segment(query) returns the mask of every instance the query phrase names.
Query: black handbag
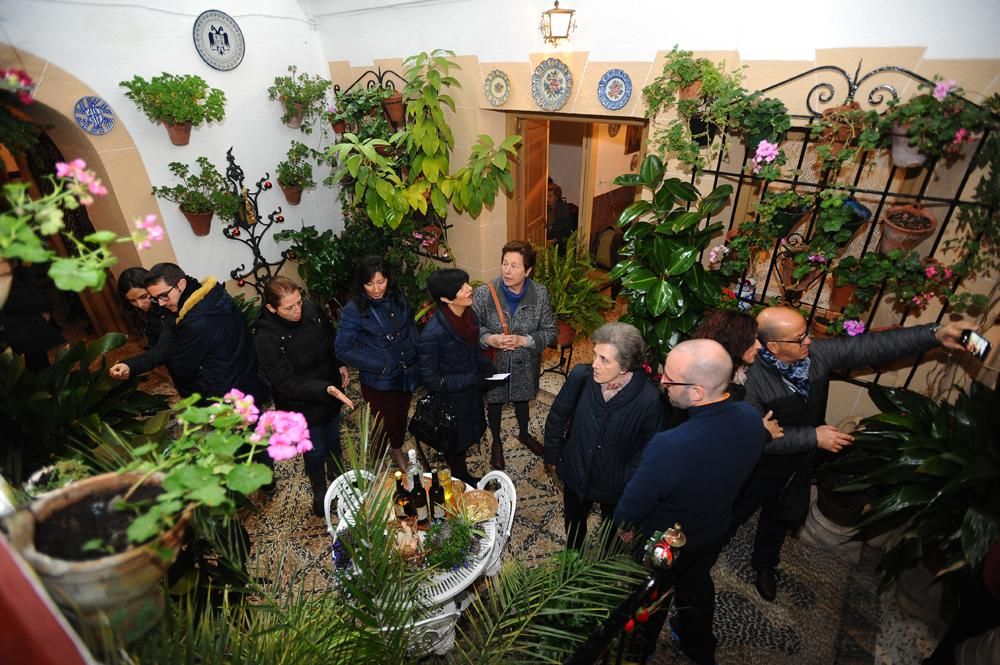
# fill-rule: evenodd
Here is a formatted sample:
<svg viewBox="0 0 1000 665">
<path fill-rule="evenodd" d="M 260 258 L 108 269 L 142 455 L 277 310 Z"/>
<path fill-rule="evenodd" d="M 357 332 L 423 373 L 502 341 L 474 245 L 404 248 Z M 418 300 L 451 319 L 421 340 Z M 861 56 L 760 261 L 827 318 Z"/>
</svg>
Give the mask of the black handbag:
<svg viewBox="0 0 1000 665">
<path fill-rule="evenodd" d="M 423 442 L 438 451 L 447 455 L 455 446 L 456 438 L 456 419 L 451 404 L 438 393 L 429 392 L 417 400 L 414 413 L 408 425 L 408 430 L 418 442 Z"/>
</svg>

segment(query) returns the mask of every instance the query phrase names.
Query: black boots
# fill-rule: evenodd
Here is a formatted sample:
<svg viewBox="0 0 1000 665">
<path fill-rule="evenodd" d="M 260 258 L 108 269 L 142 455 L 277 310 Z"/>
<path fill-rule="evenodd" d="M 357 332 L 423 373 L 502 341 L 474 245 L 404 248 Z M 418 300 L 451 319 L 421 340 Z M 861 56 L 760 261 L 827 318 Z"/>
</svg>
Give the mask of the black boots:
<svg viewBox="0 0 1000 665">
<path fill-rule="evenodd" d="M 518 435 L 518 440 L 528 448 L 531 452 L 540 457 L 544 457 L 544 446 L 528 432 L 526 430 L 522 430 Z"/>
<path fill-rule="evenodd" d="M 503 444 L 501 439 L 495 438 L 492 444 L 490 456 L 490 464 L 492 469 L 502 471 L 505 469 L 505 462 L 503 450 Z"/>
<path fill-rule="evenodd" d="M 312 510 L 314 515 L 321 517 L 325 516 L 324 505 L 325 496 L 328 486 L 325 475 L 321 470 L 320 472 L 312 474 L 307 474 L 310 483 L 312 494 Z"/>
</svg>

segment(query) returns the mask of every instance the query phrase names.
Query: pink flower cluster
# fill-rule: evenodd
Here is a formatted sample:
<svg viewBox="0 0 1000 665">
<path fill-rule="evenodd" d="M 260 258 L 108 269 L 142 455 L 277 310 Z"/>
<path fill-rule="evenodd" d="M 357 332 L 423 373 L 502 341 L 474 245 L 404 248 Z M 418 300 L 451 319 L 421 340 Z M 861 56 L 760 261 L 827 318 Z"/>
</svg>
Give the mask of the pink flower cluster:
<svg viewBox="0 0 1000 665">
<path fill-rule="evenodd" d="M 932 278 L 939 277 L 942 281 L 950 279 L 953 274 L 952 270 L 947 266 L 943 266 L 927 265 L 925 268 L 925 277 Z"/>
<path fill-rule="evenodd" d="M 753 159 L 754 165 L 753 170 L 754 174 L 759 173 L 764 164 L 769 164 L 775 161 L 779 153 L 777 144 L 762 140 L 758 145 Z"/>
<path fill-rule="evenodd" d="M 107 194 L 107 190 L 93 172 L 86 169 L 86 163 L 80 158 L 72 160 L 70 163 L 56 162 L 56 176 L 60 178 L 71 178 L 74 182 L 69 189 L 78 196 L 81 204 L 88 206 L 93 203 L 93 196 L 103 196 Z"/>
<path fill-rule="evenodd" d="M 937 101 L 943 101 L 949 93 L 957 89 L 957 82 L 954 80 L 943 80 L 937 82 L 932 94 Z"/>
<path fill-rule="evenodd" d="M 252 441 L 260 441 L 266 438 L 268 442 L 268 456 L 277 461 L 294 458 L 298 454 L 308 452 L 313 448 L 310 438 L 308 425 L 302 413 L 279 411 L 268 411 L 259 418 L 254 434 L 250 437 Z"/>
<path fill-rule="evenodd" d="M 159 224 L 155 214 L 148 214 L 141 220 L 137 220 L 135 224 L 141 233 L 136 233 L 139 249 L 144 250 L 150 248 L 154 242 L 158 242 L 164 239 L 165 233 L 163 226 Z"/>
<path fill-rule="evenodd" d="M 845 331 L 848 336 L 856 336 L 865 332 L 865 325 L 861 320 L 854 319 L 845 320 L 843 325 Z"/>
<path fill-rule="evenodd" d="M 965 128 L 961 128 L 956 131 L 955 137 L 952 142 L 955 145 L 960 145 L 960 144 L 973 141 L 973 138 L 970 132 Z"/>
<path fill-rule="evenodd" d="M 932 301 L 934 297 L 934 292 L 928 292 L 912 296 L 912 302 L 914 306 L 918 309 L 922 309 L 928 305 Z"/>
<path fill-rule="evenodd" d="M 825 264 L 827 261 L 826 257 L 821 254 L 810 254 L 808 257 L 808 262 L 811 263 Z"/>
<path fill-rule="evenodd" d="M 725 256 L 729 253 L 730 249 L 726 245 L 722 244 L 712 248 L 709 253 L 709 263 L 714 266 L 720 264 Z"/>
<path fill-rule="evenodd" d="M 13 69 L 0 70 L 0 89 L 12 91 L 16 94 L 21 103 L 27 105 L 33 103 L 33 98 L 31 94 L 33 83 L 32 79 L 21 69 L 11 68 Z"/>
<path fill-rule="evenodd" d="M 413 235 L 414 239 L 419 240 L 422 248 L 426 248 L 434 244 L 436 239 L 433 235 L 429 233 L 425 235 L 419 232 L 414 232 Z"/>
<path fill-rule="evenodd" d="M 246 425 L 251 425 L 257 422 L 259 414 L 259 409 L 255 406 L 253 396 L 244 394 L 240 390 L 233 388 L 223 396 L 223 402 L 232 405 L 234 409 L 241 415 Z M 151 215 L 146 218 L 152 217 L 156 218 Z"/>
</svg>

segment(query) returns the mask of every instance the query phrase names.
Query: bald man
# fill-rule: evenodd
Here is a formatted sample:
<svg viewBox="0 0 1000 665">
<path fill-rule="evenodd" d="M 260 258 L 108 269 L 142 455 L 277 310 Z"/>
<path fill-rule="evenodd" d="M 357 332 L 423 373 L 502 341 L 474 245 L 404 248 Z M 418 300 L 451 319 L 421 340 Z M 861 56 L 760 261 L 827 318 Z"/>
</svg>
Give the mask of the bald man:
<svg viewBox="0 0 1000 665">
<path fill-rule="evenodd" d="M 784 431 L 783 437 L 768 442 L 760 461 L 737 500 L 733 510 L 732 533 L 757 510 L 761 509 L 751 562 L 756 572 L 755 586 L 762 598 L 773 602 L 777 592 L 776 569 L 787 528 L 800 526 L 808 510 L 809 488 L 817 450 L 825 451 L 824 455 L 835 455 L 853 442 L 853 437 L 824 422 L 830 372 L 886 362 L 923 352 L 939 345 L 962 350 L 958 340 L 964 329 L 975 327 L 959 323 L 921 325 L 881 333 L 813 341 L 808 334 L 806 321 L 796 309 L 770 306 L 758 314 L 758 337 L 762 346 L 747 373 L 746 400 L 762 414 L 771 411 Z"/>
<path fill-rule="evenodd" d="M 710 665 L 715 661 L 716 640 L 713 633 L 714 587 L 710 572 L 725 541 L 735 497 L 758 461 L 767 436 L 760 416 L 750 404 L 732 401 L 726 390 L 732 374 L 732 363 L 726 350 L 714 340 L 698 339 L 679 343 L 667 357 L 661 382 L 672 405 L 688 411 L 688 419 L 678 427 L 656 434 L 646 447 L 640 463 L 617 506 L 615 517 L 620 522 L 636 525 L 643 538 L 679 523 L 688 540 L 671 570 L 678 612 L 671 624 L 680 641 L 680 648 L 696 663 Z M 651 654 L 666 617 L 665 611 L 655 613 L 648 623 L 646 653 Z M 623 540 L 632 541 L 632 531 L 623 533 Z"/>
</svg>

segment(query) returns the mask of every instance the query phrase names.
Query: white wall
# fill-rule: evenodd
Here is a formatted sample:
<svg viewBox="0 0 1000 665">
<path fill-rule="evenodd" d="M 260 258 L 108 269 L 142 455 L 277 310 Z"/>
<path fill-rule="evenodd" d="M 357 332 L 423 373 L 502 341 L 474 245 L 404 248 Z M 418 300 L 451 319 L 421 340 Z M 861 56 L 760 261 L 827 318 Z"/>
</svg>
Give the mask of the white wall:
<svg viewBox="0 0 1000 665">
<path fill-rule="evenodd" d="M 563 0 L 562 7 L 575 9 L 578 27 L 570 42 L 554 49 L 543 43 L 537 29 L 541 12 L 552 7 L 550 0 L 304 0 L 304 6 L 316 18 L 327 58 L 366 65 L 374 57 L 402 57 L 434 48 L 452 49 L 460 54 L 475 54 L 485 62 L 524 61 L 529 53 L 572 50 L 590 52 L 590 60 L 652 60 L 657 52 L 678 44 L 689 50 L 737 49 L 743 59 L 813 60 L 816 48 L 927 46 L 926 58 L 1000 58 L 1000 43 L 995 34 L 1000 22 L 1000 3 L 995 0 L 957 0 L 947 3 L 936 0 L 773 0 L 750 2 L 743 0 L 716 0 L 712 2 L 666 2 L 662 0 Z"/>
<path fill-rule="evenodd" d="M 305 135 L 282 126 L 280 103 L 267 100 L 266 88 L 292 63 L 308 73 L 329 76 L 319 37 L 297 1 L 291 0 L 178 0 L 142 3 L 106 0 L 101 3 L 0 0 L 0 42 L 9 43 L 68 71 L 110 103 L 116 114 L 116 130 L 125 126 L 133 138 L 154 185 L 175 184 L 166 166 L 171 160 L 193 164 L 196 157 L 206 155 L 224 172 L 226 150 L 232 145 L 238 163 L 243 167 L 248 187 L 267 172 L 274 176 L 274 166 L 283 158 L 293 138 L 318 148 L 319 134 Z M 195 128 L 189 146 L 172 147 L 162 126 L 152 124 L 124 95 L 117 83 L 138 74 L 147 79 L 164 71 L 198 75 L 227 94 L 227 116 L 224 121 Z M 224 279 L 237 264 L 253 262 L 251 253 L 243 244 L 224 238 L 219 220 L 214 220 L 210 236 L 196 238 L 175 204 L 160 200 L 160 207 L 176 254 L 182 267 L 195 276 L 214 274 Z M 239 24 L 248 47 L 241 65 L 229 72 L 217 71 L 203 62 L 193 46 L 192 29 L 197 15 L 208 9 L 218 9 L 231 15 Z M 322 227 L 342 228 L 336 191 L 320 186 L 305 193 L 300 206 L 287 206 L 275 181 L 275 187 L 260 197 L 262 215 L 283 204 L 286 227 L 303 223 Z M 265 256 L 274 259 L 279 255 L 274 245 L 265 246 Z M 72 118 L 72 109 L 58 109 Z M 327 173 L 320 171 L 316 180 L 320 182 Z"/>
<path fill-rule="evenodd" d="M 590 125 L 586 123 L 568 122 L 554 122 L 550 122 L 549 143 L 549 175 L 562 189 L 563 196 L 567 201 L 579 205 L 581 188 L 580 177 L 583 152 L 582 147 L 584 132 L 589 131 Z"/>
<path fill-rule="evenodd" d="M 599 124 L 597 133 L 595 178 L 594 197 L 598 196 L 618 188 L 613 182 L 614 178 L 622 174 L 631 172 L 630 164 L 633 156 L 638 153 L 625 154 L 625 139 L 627 132 L 627 127 L 623 124 L 615 137 L 610 137 L 607 124 Z"/>
</svg>

